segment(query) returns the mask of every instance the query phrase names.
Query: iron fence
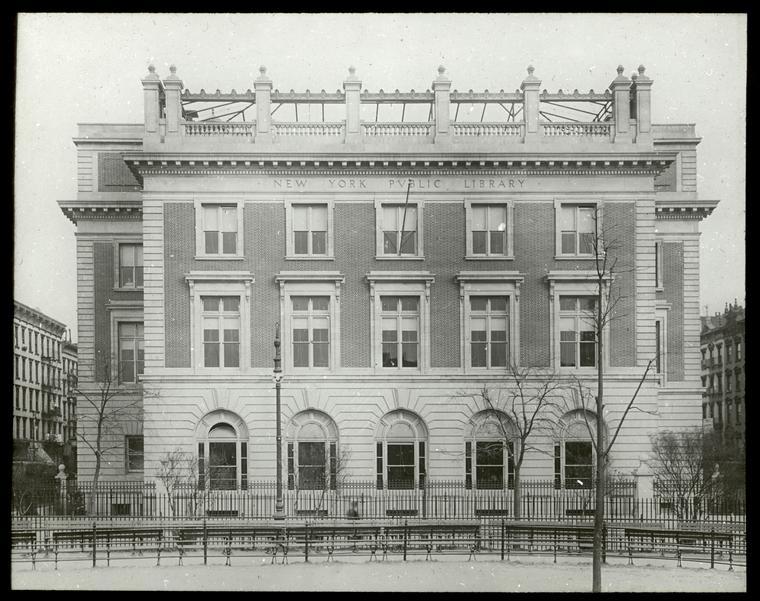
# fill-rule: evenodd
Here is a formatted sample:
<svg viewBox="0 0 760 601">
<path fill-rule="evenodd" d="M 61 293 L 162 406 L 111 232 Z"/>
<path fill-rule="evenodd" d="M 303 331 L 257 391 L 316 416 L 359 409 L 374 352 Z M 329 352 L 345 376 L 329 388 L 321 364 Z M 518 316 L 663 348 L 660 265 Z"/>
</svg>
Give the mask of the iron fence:
<svg viewBox="0 0 760 601">
<path fill-rule="evenodd" d="M 271 563 L 288 563 L 288 558 L 294 561 L 328 561 L 345 554 L 369 556 L 369 561 L 390 558 L 407 560 L 409 556 L 424 555 L 426 560 L 448 553 L 463 555 L 472 561 L 479 555 L 499 556 L 503 560 L 525 555 L 553 555 L 555 563 L 558 556 L 589 555 L 593 547 L 593 526 L 507 520 L 503 518 L 464 521 L 408 520 L 358 522 L 334 521 L 237 522 L 214 520 L 163 520 L 140 526 L 117 526 L 91 521 L 65 527 L 13 528 L 11 542 L 12 562 L 31 563 L 33 570 L 38 563 L 51 562 L 57 570 L 60 563 L 87 562 L 94 566 L 110 566 L 112 562 L 155 559 L 155 565 L 170 561 L 207 564 L 221 562 L 231 566 L 235 557 L 271 557 Z M 606 522 L 602 536 L 602 557 L 624 557 L 632 564 L 640 558 L 656 558 L 668 560 L 710 563 L 710 567 L 725 565 L 730 571 L 735 566 L 746 566 L 746 536 L 744 532 L 723 531 L 700 524 L 691 529 L 632 528 Z"/>
<path fill-rule="evenodd" d="M 65 488 L 40 487 L 27 491 L 13 491 L 13 516 L 16 521 L 47 518 L 74 519 L 84 516 L 114 521 L 213 518 L 223 520 L 269 520 L 275 512 L 276 483 L 251 481 L 245 490 L 213 490 L 189 486 L 177 487 L 169 492 L 152 482 L 100 482 L 95 490 L 92 483 L 70 481 Z M 348 517 L 364 520 L 395 518 L 449 520 L 499 518 L 515 519 L 514 502 L 515 491 L 510 489 L 469 489 L 462 481 L 430 481 L 421 489 L 377 489 L 375 482 L 345 482 L 335 489 L 311 490 L 283 489 L 284 512 L 288 517 L 307 519 L 332 519 Z M 638 498 L 635 481 L 618 480 L 610 483 L 605 496 L 605 516 L 611 522 L 654 522 L 666 526 L 697 520 L 706 523 L 744 524 L 745 520 L 745 504 L 743 499 L 732 498 L 666 497 Z M 520 520 L 580 523 L 592 519 L 596 500 L 594 489 L 555 489 L 553 481 L 522 481 L 520 495 Z"/>
</svg>

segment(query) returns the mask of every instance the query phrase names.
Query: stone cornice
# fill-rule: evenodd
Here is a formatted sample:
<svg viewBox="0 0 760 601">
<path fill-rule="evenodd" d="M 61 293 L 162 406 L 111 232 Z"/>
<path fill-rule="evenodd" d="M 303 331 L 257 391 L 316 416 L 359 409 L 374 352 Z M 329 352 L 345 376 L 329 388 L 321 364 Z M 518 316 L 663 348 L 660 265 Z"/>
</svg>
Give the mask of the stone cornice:
<svg viewBox="0 0 760 601">
<path fill-rule="evenodd" d="M 697 200 L 679 201 L 673 200 L 663 201 L 657 200 L 655 204 L 655 211 L 656 219 L 661 220 L 702 220 L 709 216 L 717 206 L 720 201 L 714 200 Z"/>
<path fill-rule="evenodd" d="M 189 157 L 185 155 L 171 156 L 145 154 L 141 155 L 128 154 L 123 159 L 137 177 L 156 175 L 347 175 L 412 175 L 422 173 L 429 175 L 631 175 L 654 176 L 662 172 L 674 159 L 676 155 L 648 155 L 633 157 L 585 157 L 581 158 L 544 156 L 532 157 L 527 155 L 502 157 L 491 154 L 488 159 L 477 157 L 460 158 L 438 157 L 389 158 L 352 155 L 350 159 L 344 156 L 332 157 L 328 155 L 316 158 L 285 156 L 212 156 Z"/>
<path fill-rule="evenodd" d="M 93 202 L 71 201 L 59 201 L 58 203 L 62 211 L 67 218 L 75 224 L 82 220 L 142 220 L 142 202 L 138 200 L 122 200 L 120 201 L 103 201 Z"/>
<path fill-rule="evenodd" d="M 14 316 L 22 321 L 42 328 L 43 327 L 59 336 L 63 336 L 67 329 L 66 325 L 49 317 L 43 313 L 26 305 L 14 300 Z"/>
</svg>

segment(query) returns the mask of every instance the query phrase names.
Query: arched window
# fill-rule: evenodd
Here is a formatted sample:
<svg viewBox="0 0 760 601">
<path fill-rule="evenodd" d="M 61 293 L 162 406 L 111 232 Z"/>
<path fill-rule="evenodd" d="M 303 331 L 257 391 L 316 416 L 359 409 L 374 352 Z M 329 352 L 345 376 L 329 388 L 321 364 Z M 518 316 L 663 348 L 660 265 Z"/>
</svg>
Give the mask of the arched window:
<svg viewBox="0 0 760 601">
<path fill-rule="evenodd" d="M 287 438 L 288 489 L 315 490 L 336 489 L 339 471 L 346 466 L 339 465 L 337 442 L 337 426 L 329 416 L 317 410 L 306 410 L 295 415 L 288 425 Z"/>
<path fill-rule="evenodd" d="M 476 489 L 501 489 L 514 487 L 514 449 L 517 432 L 508 416 L 501 411 L 488 409 L 478 413 L 471 419 L 465 435 L 465 484 L 467 489 L 473 488 L 473 482 Z"/>
<path fill-rule="evenodd" d="M 578 489 L 593 489 L 595 466 L 595 456 L 591 433 L 596 433 L 596 418 L 593 412 L 582 409 L 577 409 L 566 414 L 560 419 L 558 440 L 555 442 L 554 459 L 555 488 Z"/>
<path fill-rule="evenodd" d="M 226 410 L 219 410 L 207 414 L 199 423 L 196 434 L 198 449 L 198 481 L 200 487 L 219 490 L 232 489 L 247 489 L 248 477 L 248 433 L 246 425 L 240 417 Z"/>
<path fill-rule="evenodd" d="M 377 434 L 376 457 L 377 489 L 413 489 L 417 486 L 424 487 L 426 478 L 426 453 L 427 429 L 421 418 L 410 411 L 401 409 L 390 412 L 381 418 Z"/>
</svg>

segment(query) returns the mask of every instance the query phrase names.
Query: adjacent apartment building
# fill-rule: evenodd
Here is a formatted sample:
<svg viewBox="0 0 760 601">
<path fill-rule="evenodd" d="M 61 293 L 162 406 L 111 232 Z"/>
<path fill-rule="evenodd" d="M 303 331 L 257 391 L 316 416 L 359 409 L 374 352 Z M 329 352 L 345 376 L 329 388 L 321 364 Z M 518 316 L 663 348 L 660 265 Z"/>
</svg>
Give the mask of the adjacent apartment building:
<svg viewBox="0 0 760 601">
<path fill-rule="evenodd" d="M 531 66 L 516 92 L 457 92 L 442 66 L 426 92 L 368 91 L 352 67 L 338 92 L 279 92 L 262 66 L 251 91 L 189 92 L 173 66 L 163 79 L 152 66 L 142 80 L 145 122 L 134 124 L 80 124 L 76 140 L 78 197 L 58 202 L 77 230 L 80 387 L 97 395 L 108 383 L 117 393 L 111 406 L 124 408 L 112 426 L 101 478 L 153 481 L 166 454 L 178 449 L 211 473 L 209 487 L 235 488 L 276 478 L 276 429 L 273 344 L 277 330 L 282 339 L 282 470 L 288 486 L 319 487 L 335 479 L 339 460 L 344 474 L 378 488 L 418 488 L 433 480 L 458 480 L 476 488 L 507 486 L 515 445 L 495 446 L 497 410 L 477 400 L 482 387 L 512 392 L 509 364 L 551 373 L 567 384 L 564 412 L 551 430 L 537 435 L 523 465 L 523 477 L 552 480 L 558 488 L 590 485 L 594 458 L 586 424 L 596 420 L 592 401 L 573 393 L 575 379 L 592 389 L 596 386 L 596 342 L 587 311 L 594 309 L 594 223 L 615 238 L 617 266 L 611 285 L 619 298 L 604 340 L 606 427 L 613 432 L 651 359 L 652 367 L 615 443 L 611 465 L 613 473 L 646 477 L 650 433 L 701 424 L 699 280 L 699 223 L 718 203 L 698 198 L 696 148 L 700 140 L 693 124 L 651 123 L 652 82 L 642 66 L 629 78 L 620 66 L 606 91 L 545 91 Z M 82 478 L 93 475 L 93 454 L 79 445 L 79 471 Z"/>
<path fill-rule="evenodd" d="M 703 395 L 703 423 L 720 434 L 725 441 L 744 449 L 746 424 L 745 419 L 745 363 L 746 345 L 744 308 L 735 303 L 727 306 L 722 313 L 702 317 L 701 348 L 702 384 L 704 388 Z"/>
<path fill-rule="evenodd" d="M 76 345 L 70 342 L 66 325 L 27 305 L 14 301 L 13 337 L 14 353 L 14 377 L 12 431 L 14 443 L 14 458 L 22 460 L 51 460 L 65 456 L 75 463 L 76 445 L 76 395 L 74 390 L 78 359 Z M 53 458 L 43 455 L 45 448 L 53 454 Z"/>
</svg>

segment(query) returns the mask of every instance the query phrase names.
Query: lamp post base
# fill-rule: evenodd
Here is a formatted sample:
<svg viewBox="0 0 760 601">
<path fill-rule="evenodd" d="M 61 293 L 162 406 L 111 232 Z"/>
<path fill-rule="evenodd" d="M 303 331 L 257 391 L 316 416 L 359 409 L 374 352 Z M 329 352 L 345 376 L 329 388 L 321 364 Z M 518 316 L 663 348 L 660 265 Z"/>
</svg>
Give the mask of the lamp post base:
<svg viewBox="0 0 760 601">
<path fill-rule="evenodd" d="M 282 500 L 277 500 L 275 504 L 275 510 L 273 515 L 273 519 L 278 520 L 285 520 L 284 504 Z"/>
</svg>

